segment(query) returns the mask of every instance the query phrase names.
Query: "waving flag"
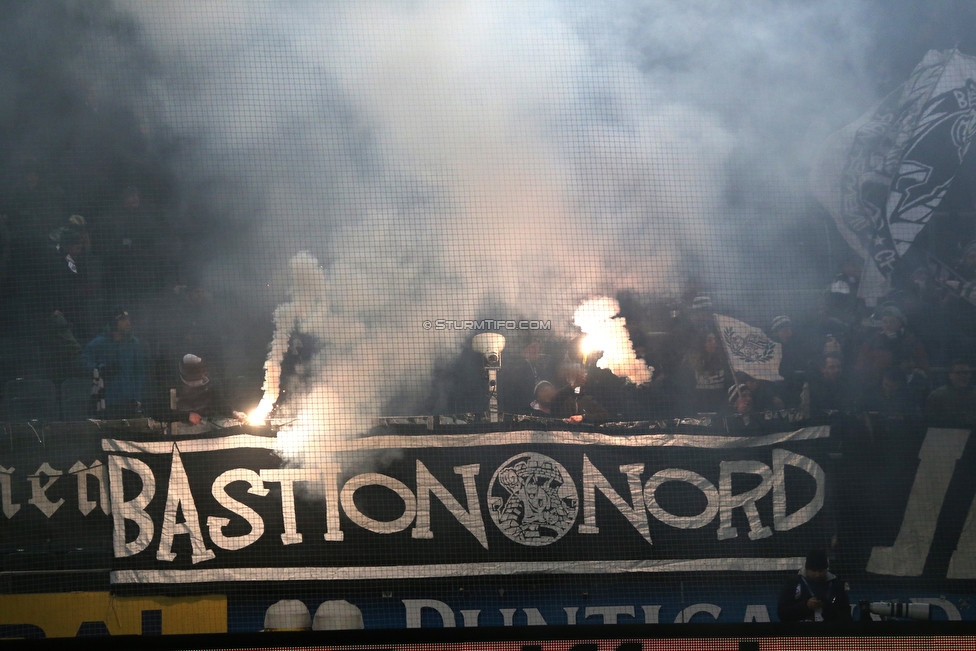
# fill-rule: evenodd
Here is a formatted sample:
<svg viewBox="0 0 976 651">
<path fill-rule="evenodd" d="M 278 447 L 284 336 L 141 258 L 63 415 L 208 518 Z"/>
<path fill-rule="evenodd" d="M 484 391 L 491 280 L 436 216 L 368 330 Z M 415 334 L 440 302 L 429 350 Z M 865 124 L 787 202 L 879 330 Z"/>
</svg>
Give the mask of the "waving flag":
<svg viewBox="0 0 976 651">
<path fill-rule="evenodd" d="M 779 381 L 784 379 L 779 375 L 779 367 L 782 357 L 782 348 L 780 344 L 769 339 L 760 329 L 727 316 L 715 314 L 714 318 L 719 331 L 720 339 L 729 359 L 732 370 L 736 372 L 744 372 L 759 380 Z"/>
<path fill-rule="evenodd" d="M 976 134 L 976 58 L 960 54 L 957 50 L 942 52 L 933 50 L 928 52 L 905 83 L 857 121 L 830 137 L 813 177 L 814 192 L 831 213 L 845 239 L 878 271 L 865 277 L 873 276 L 877 285 L 885 282 L 938 208 L 954 180 Z"/>
</svg>

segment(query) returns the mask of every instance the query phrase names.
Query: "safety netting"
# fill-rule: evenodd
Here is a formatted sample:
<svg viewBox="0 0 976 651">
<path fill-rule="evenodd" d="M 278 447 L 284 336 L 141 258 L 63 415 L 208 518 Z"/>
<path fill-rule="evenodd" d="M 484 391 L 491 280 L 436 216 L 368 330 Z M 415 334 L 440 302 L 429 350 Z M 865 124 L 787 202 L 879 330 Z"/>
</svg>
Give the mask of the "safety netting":
<svg viewBox="0 0 976 651">
<path fill-rule="evenodd" d="M 436 2 L 66 2 L 0 3 L 0 637 L 541 625 L 828 620 L 882 618 L 974 619 L 976 564 L 976 443 L 970 441 L 976 410 L 976 65 L 972 7 L 942 2 L 916 12 L 894 3 Z"/>
</svg>

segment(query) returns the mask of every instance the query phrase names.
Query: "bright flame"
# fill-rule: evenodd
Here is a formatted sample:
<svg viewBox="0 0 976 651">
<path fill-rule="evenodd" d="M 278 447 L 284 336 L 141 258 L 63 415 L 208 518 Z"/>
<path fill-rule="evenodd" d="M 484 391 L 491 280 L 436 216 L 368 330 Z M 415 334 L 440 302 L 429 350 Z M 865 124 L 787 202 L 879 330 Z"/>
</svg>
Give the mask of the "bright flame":
<svg viewBox="0 0 976 651">
<path fill-rule="evenodd" d="M 348 398 L 341 395 L 333 388 L 319 383 L 307 392 L 293 396 L 286 408 L 294 418 L 277 432 L 275 450 L 283 460 L 305 466 L 326 464 L 352 434 L 363 429 L 363 420 L 360 416 L 358 406 L 350 405 Z M 346 463 L 354 463 L 361 460 L 354 453 L 345 459 Z"/>
<path fill-rule="evenodd" d="M 580 345 L 581 352 L 587 356 L 600 351 L 606 351 L 611 348 L 604 337 L 599 334 L 595 333 L 585 336 Z"/>
<path fill-rule="evenodd" d="M 270 396 L 266 395 L 262 399 L 259 404 L 248 416 L 248 421 L 250 425 L 264 425 L 273 407 L 274 401 Z"/>
<path fill-rule="evenodd" d="M 248 417 L 248 422 L 252 425 L 263 425 L 279 397 L 281 376 L 281 363 L 287 351 L 292 332 L 299 329 L 310 313 L 320 311 L 322 301 L 326 295 L 325 291 L 326 283 L 325 278 L 316 258 L 306 252 L 301 252 L 293 257 L 290 263 L 291 279 L 291 300 L 279 305 L 274 312 L 275 329 L 264 367 L 265 374 L 263 388 L 263 397 L 257 408 Z"/>
<path fill-rule="evenodd" d="M 603 351 L 603 355 L 597 363 L 598 367 L 608 369 L 619 376 L 627 378 L 638 384 L 650 381 L 654 369 L 635 356 L 623 318 L 612 318 L 619 313 L 619 304 L 614 298 L 603 297 L 586 301 L 574 313 L 574 322 L 586 335 L 581 344 L 581 351 L 587 356 L 597 351 Z"/>
</svg>

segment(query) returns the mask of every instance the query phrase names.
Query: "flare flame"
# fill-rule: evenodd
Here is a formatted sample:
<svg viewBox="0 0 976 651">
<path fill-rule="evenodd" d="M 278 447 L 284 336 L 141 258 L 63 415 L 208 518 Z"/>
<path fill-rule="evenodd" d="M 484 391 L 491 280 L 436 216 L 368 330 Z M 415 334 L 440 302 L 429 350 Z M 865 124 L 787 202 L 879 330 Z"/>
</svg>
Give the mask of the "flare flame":
<svg viewBox="0 0 976 651">
<path fill-rule="evenodd" d="M 653 369 L 637 358 L 631 345 L 629 334 L 626 329 L 622 318 L 614 318 L 619 312 L 619 304 L 614 298 L 602 297 L 589 300 L 580 305 L 574 314 L 574 322 L 586 335 L 581 344 L 582 353 L 587 356 L 598 351 L 603 351 L 603 355 L 597 363 L 597 367 L 607 369 L 619 376 L 627 378 L 637 384 L 642 384 L 651 380 Z"/>
</svg>

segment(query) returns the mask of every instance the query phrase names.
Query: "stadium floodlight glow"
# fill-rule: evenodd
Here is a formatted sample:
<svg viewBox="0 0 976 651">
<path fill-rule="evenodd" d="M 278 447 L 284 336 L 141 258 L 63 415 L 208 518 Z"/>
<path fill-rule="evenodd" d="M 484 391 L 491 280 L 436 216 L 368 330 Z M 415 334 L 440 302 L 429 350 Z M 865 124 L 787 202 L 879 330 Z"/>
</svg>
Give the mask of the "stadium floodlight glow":
<svg viewBox="0 0 976 651">
<path fill-rule="evenodd" d="M 501 353 L 505 346 L 505 337 L 497 333 L 482 333 L 472 338 L 472 349 L 484 356 L 488 379 L 489 401 L 489 420 L 494 423 L 498 421 L 497 376 L 497 372 L 501 365 Z"/>
</svg>

